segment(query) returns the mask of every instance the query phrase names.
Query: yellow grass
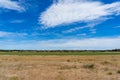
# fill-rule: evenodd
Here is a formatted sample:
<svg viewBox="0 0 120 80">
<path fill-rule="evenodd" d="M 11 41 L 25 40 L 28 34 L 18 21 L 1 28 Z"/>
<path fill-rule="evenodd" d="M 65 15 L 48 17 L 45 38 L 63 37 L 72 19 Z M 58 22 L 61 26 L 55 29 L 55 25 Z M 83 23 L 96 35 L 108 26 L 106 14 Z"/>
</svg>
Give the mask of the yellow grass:
<svg viewBox="0 0 120 80">
<path fill-rule="evenodd" d="M 120 80 L 120 75 L 118 72 L 120 69 L 120 55 L 107 55 L 102 56 L 103 55 L 99 56 L 0 56 L 0 80 Z"/>
</svg>

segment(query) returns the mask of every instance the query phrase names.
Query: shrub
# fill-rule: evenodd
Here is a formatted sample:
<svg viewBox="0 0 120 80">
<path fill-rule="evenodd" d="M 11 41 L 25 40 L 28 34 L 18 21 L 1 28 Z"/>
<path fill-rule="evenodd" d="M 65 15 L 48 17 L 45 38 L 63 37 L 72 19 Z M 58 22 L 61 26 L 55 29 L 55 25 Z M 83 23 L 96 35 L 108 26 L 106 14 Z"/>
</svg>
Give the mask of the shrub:
<svg viewBox="0 0 120 80">
<path fill-rule="evenodd" d="M 11 80 L 19 80 L 17 76 L 14 76 L 9 79 Z"/>
<path fill-rule="evenodd" d="M 108 61 L 105 61 L 100 64 L 106 65 L 107 64 L 112 64 Z"/>
<path fill-rule="evenodd" d="M 114 74 L 111 72 L 106 73 L 109 75 L 110 75 Z"/>
<path fill-rule="evenodd" d="M 82 68 L 93 69 L 95 68 L 95 65 L 93 64 L 87 64 L 82 66 L 84 67 Z"/>
<path fill-rule="evenodd" d="M 117 73 L 120 74 L 120 70 L 118 70 Z"/>
<path fill-rule="evenodd" d="M 69 58 L 67 61 L 68 62 L 70 62 Z"/>
</svg>

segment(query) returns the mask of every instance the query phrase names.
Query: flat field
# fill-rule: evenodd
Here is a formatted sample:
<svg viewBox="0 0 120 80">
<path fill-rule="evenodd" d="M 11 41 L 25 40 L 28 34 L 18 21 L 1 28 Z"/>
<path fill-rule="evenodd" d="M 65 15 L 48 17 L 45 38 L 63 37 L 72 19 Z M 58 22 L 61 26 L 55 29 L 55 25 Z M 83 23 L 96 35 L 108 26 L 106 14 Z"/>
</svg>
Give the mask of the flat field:
<svg viewBox="0 0 120 80">
<path fill-rule="evenodd" d="M 38 52 L 40 51 L 36 52 L 38 51 L 12 51 L 8 52 L 0 52 L 0 55 L 21 55 L 19 56 L 27 55 L 28 56 L 33 55 L 31 56 L 36 55 L 40 55 L 44 56 L 53 55 L 62 56 L 75 55 L 73 56 L 77 55 L 81 55 L 79 56 L 86 55 L 120 55 L 120 52 L 115 51 L 117 52 L 110 51 L 112 52 L 107 51 L 101 52 L 96 51 L 94 52 L 90 51 L 92 52 L 87 51 L 79 52 L 80 51 L 76 52 L 75 51 L 71 52 L 71 51 L 66 52 L 62 51 L 58 51 L 54 52 L 56 51 L 50 52 L 51 51 L 46 52 L 48 51 L 42 52 Z"/>
<path fill-rule="evenodd" d="M 83 55 L 83 53 L 74 53 L 78 55 L 73 55 L 71 51 L 71 55 L 65 55 L 68 54 L 69 53 L 63 53 L 65 54 L 64 56 L 62 52 L 62 56 L 60 53 L 56 55 L 52 53 L 47 53 L 43 55 L 39 53 L 35 53 L 40 55 L 32 55 L 32 53 L 25 53 L 21 55 L 21 53 L 11 53 L 11 55 L 6 52 L 4 56 L 3 52 L 2 51 L 0 57 L 0 80 L 120 80 L 120 57 L 119 52 L 115 53 L 111 53 L 110 51 L 108 56 L 108 51 L 106 54 L 101 53 L 101 55 L 99 52 L 99 55 L 95 53 L 87 53 Z M 28 55 L 29 54 L 31 55 Z"/>
</svg>

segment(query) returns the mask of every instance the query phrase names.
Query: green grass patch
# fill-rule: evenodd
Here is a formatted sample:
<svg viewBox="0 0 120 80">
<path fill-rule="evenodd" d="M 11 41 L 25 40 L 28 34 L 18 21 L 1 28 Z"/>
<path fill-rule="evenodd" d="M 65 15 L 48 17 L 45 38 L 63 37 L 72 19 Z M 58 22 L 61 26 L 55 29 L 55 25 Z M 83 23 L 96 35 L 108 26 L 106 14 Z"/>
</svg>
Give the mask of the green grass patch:
<svg viewBox="0 0 120 80">
<path fill-rule="evenodd" d="M 120 55 L 120 52 L 34 52 L 30 51 L 32 52 L 28 52 L 24 51 L 26 52 L 22 51 L 24 52 L 0 52 L 0 55 L 22 55 L 20 56 L 25 55 L 58 55 L 62 56 L 67 55 Z"/>
</svg>

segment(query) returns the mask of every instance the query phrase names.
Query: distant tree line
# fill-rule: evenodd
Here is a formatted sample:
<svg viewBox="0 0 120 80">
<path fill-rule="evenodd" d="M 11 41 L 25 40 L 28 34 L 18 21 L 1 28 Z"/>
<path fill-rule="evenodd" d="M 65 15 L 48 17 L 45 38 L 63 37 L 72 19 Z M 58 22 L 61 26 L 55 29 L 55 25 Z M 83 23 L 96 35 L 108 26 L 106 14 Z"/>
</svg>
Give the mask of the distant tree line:
<svg viewBox="0 0 120 80">
<path fill-rule="evenodd" d="M 110 50 L 0 50 L 0 52 L 116 52 L 120 51 L 120 49 L 114 49 Z"/>
</svg>

